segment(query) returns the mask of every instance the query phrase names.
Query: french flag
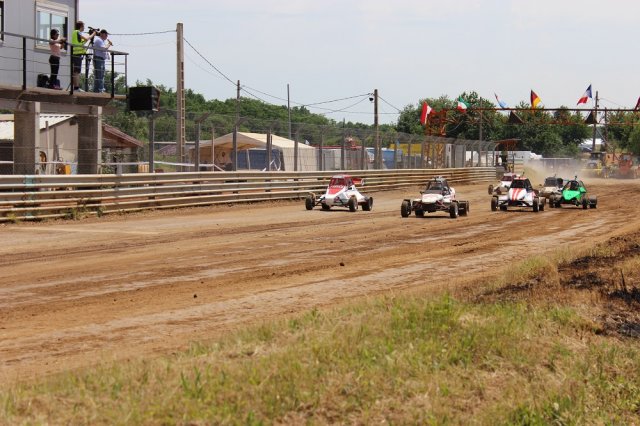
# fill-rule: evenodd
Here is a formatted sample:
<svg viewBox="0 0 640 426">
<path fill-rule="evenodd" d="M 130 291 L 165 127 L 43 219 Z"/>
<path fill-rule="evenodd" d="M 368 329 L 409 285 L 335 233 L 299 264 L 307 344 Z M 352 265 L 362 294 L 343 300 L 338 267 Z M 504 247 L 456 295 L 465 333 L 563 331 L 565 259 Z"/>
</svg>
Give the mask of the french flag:
<svg viewBox="0 0 640 426">
<path fill-rule="evenodd" d="M 592 92 L 591 83 L 586 90 L 583 96 L 578 100 L 577 105 L 584 104 L 586 104 L 588 100 L 588 99 L 592 99 Z"/>
</svg>

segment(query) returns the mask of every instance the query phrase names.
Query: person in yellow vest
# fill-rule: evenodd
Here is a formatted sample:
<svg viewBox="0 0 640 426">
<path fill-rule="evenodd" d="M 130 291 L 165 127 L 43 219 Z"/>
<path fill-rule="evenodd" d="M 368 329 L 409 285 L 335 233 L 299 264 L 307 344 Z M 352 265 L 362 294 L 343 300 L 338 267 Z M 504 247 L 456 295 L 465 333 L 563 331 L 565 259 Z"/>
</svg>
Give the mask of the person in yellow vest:
<svg viewBox="0 0 640 426">
<path fill-rule="evenodd" d="M 84 21 L 78 21 L 75 25 L 75 29 L 72 33 L 71 41 L 72 45 L 72 54 L 73 72 L 72 79 L 73 89 L 76 91 L 81 90 L 79 84 L 83 58 L 87 56 L 87 50 L 85 43 L 91 40 L 94 35 L 95 37 L 95 31 L 93 31 L 88 34 L 84 33 Z"/>
</svg>

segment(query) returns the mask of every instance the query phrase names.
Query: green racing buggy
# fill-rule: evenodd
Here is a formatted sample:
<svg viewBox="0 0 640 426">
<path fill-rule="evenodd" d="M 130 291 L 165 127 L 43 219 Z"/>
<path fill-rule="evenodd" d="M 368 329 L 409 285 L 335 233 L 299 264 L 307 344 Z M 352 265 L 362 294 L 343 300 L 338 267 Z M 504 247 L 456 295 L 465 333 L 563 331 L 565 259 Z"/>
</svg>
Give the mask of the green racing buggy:
<svg viewBox="0 0 640 426">
<path fill-rule="evenodd" d="M 561 193 L 554 196 L 551 200 L 550 204 L 552 207 L 559 208 L 563 205 L 571 205 L 579 207 L 581 206 L 584 209 L 597 207 L 597 196 L 589 196 L 587 189 L 583 182 L 576 178 L 567 182 L 562 189 Z"/>
</svg>

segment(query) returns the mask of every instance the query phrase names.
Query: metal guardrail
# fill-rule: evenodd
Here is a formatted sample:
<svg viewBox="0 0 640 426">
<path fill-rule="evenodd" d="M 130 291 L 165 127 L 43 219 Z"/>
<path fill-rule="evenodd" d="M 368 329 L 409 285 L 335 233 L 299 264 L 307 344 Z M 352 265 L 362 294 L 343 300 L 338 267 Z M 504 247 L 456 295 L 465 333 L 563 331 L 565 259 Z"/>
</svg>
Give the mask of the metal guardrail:
<svg viewBox="0 0 640 426">
<path fill-rule="evenodd" d="M 324 192 L 329 179 L 335 172 L 219 172 L 98 175 L 22 175 L 0 176 L 0 222 L 57 218 L 74 218 L 80 215 L 98 215 L 158 209 L 240 203 L 303 198 L 308 194 Z M 426 180 L 435 176 L 444 176 L 452 183 L 469 183 L 495 180 L 495 167 L 481 167 L 483 168 L 352 171 L 348 172 L 365 180 L 364 188 L 368 192 L 390 190 L 415 185 L 424 185 Z"/>
</svg>

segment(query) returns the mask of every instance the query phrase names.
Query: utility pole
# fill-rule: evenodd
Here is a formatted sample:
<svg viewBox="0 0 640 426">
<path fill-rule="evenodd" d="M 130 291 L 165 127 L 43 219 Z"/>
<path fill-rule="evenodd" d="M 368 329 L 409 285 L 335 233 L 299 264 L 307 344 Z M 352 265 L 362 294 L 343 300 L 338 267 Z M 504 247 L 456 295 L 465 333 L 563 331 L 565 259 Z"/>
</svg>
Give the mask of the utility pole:
<svg viewBox="0 0 640 426">
<path fill-rule="evenodd" d="M 598 91 L 596 91 L 595 103 L 594 114 L 593 134 L 592 145 L 592 152 L 595 152 L 596 139 L 597 133 L 597 113 L 598 109 L 599 99 Z"/>
<path fill-rule="evenodd" d="M 290 91 L 289 84 L 287 84 L 287 92 L 288 124 L 288 132 L 289 140 L 293 139 L 292 138 L 292 128 L 291 119 L 290 96 Z M 296 137 L 294 141 L 294 171 L 298 171 L 299 161 L 299 144 L 298 131 Z"/>
<path fill-rule="evenodd" d="M 374 169 L 381 169 L 380 155 L 381 153 L 379 135 L 379 128 L 378 105 L 378 89 L 374 89 L 374 120 L 375 138 L 374 161 Z"/>
<path fill-rule="evenodd" d="M 234 172 L 237 171 L 238 161 L 238 148 L 237 144 L 239 120 L 240 108 L 239 101 L 240 103 L 240 79 L 237 82 L 236 108 L 236 114 L 235 123 L 232 140 L 232 157 L 233 155 L 232 169 Z"/>
<path fill-rule="evenodd" d="M 177 121 L 176 125 L 177 149 L 178 163 L 182 164 L 184 161 L 184 151 L 186 126 L 185 123 L 185 115 L 186 111 L 184 91 L 184 50 L 183 27 L 183 23 L 177 23 L 177 83 L 176 87 L 177 103 Z M 178 171 L 183 171 L 183 166 L 178 166 Z"/>
</svg>

